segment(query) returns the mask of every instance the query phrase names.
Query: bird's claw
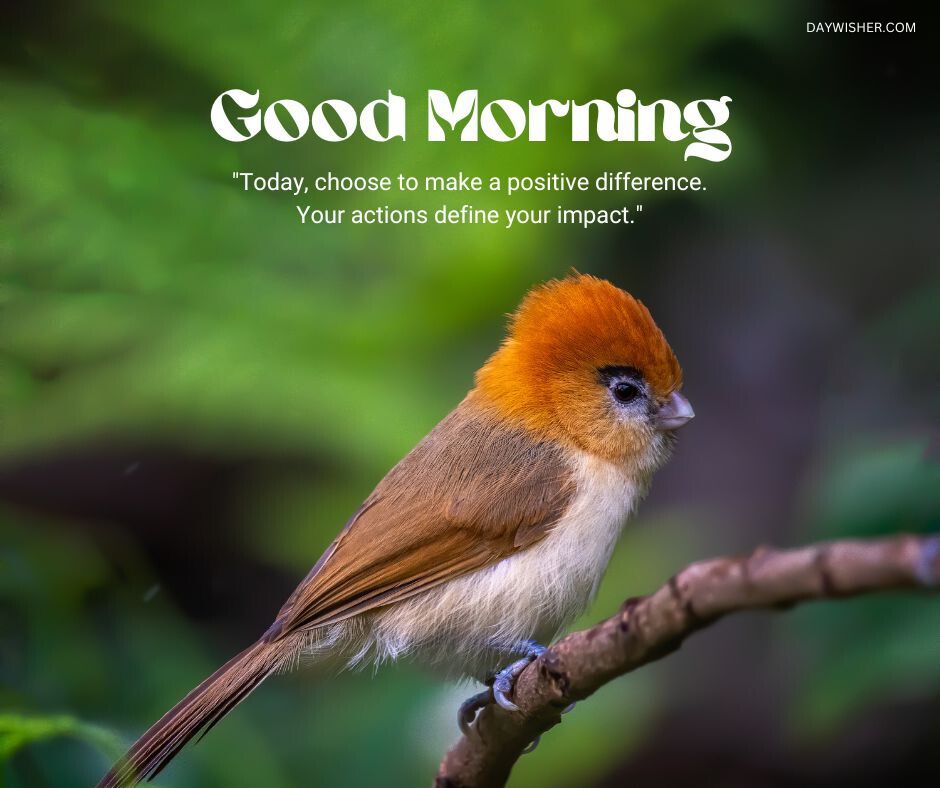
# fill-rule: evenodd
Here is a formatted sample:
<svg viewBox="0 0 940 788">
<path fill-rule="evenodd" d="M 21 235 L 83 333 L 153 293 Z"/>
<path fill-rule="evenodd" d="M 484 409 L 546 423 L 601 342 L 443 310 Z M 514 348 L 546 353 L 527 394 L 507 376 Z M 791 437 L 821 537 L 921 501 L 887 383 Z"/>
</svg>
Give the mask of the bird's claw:
<svg viewBox="0 0 940 788">
<path fill-rule="evenodd" d="M 460 706 L 458 712 L 458 725 L 462 733 L 469 738 L 473 730 L 472 726 L 479 711 L 493 701 L 493 695 L 491 687 L 486 690 L 476 694 L 464 701 Z"/>
<path fill-rule="evenodd" d="M 492 684 L 493 695 L 495 700 L 502 708 L 512 712 L 518 711 L 519 707 L 507 697 L 513 692 L 516 680 L 526 667 L 545 652 L 546 648 L 535 643 L 529 643 L 527 652 L 525 657 L 511 664 L 497 673 Z"/>
<path fill-rule="evenodd" d="M 546 648 L 532 641 L 524 641 L 518 651 L 525 650 L 525 656 L 487 678 L 486 683 L 490 685 L 488 689 L 472 696 L 462 703 L 458 711 L 458 726 L 465 736 L 470 737 L 478 712 L 490 703 L 494 701 L 505 710 L 512 712 L 519 711 L 519 707 L 508 698 L 514 689 L 515 681 L 525 668 L 545 652 Z M 537 738 L 525 752 L 530 752 L 538 743 Z"/>
<path fill-rule="evenodd" d="M 500 706 L 508 711 L 518 711 L 518 706 L 509 699 L 508 695 L 512 693 L 516 679 L 521 673 L 534 659 L 527 656 L 511 664 L 497 673 L 492 686 L 494 699 Z"/>
</svg>

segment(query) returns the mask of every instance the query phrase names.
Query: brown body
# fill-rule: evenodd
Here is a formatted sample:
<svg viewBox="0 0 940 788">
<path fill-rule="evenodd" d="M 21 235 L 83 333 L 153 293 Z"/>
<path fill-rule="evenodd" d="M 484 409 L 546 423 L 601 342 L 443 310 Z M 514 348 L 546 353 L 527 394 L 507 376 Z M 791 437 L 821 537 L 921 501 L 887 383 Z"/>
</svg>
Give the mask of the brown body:
<svg viewBox="0 0 940 788">
<path fill-rule="evenodd" d="M 153 726 L 99 784 L 101 788 L 127 784 L 155 775 L 192 737 L 210 728 L 271 673 L 290 667 L 303 656 L 339 658 L 351 665 L 408 657 L 444 665 L 450 672 L 481 676 L 521 640 L 551 637 L 583 609 L 596 589 L 622 524 L 672 445 L 670 425 L 691 417 L 674 415 L 682 371 L 645 307 L 626 293 L 592 277 L 574 277 L 533 291 L 515 315 L 508 339 L 477 376 L 477 384 L 464 401 L 380 482 L 285 604 L 263 638 L 207 679 Z M 637 397 L 623 404 L 611 397 L 612 381 L 638 389 Z"/>
<path fill-rule="evenodd" d="M 297 632 L 342 620 L 365 611 L 397 602 L 448 579 L 494 563 L 540 540 L 564 512 L 574 491 L 562 449 L 552 443 L 534 440 L 530 434 L 518 428 L 508 428 L 468 397 L 380 482 L 281 611 L 264 639 L 274 641 Z"/>
</svg>

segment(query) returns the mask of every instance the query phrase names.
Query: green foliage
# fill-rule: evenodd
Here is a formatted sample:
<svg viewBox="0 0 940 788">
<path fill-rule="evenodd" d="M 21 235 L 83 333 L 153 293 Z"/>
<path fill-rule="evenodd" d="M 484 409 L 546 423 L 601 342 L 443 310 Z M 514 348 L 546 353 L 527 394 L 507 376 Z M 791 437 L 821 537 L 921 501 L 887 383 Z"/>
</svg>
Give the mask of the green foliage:
<svg viewBox="0 0 940 788">
<path fill-rule="evenodd" d="M 47 716 L 29 716 L 7 713 L 0 713 L 0 764 L 6 761 L 21 748 L 51 738 L 63 736 L 79 739 L 100 750 L 110 759 L 116 759 L 123 753 L 122 742 L 114 733 L 100 726 L 90 724 L 67 715 Z"/>
<path fill-rule="evenodd" d="M 839 725 L 868 706 L 891 699 L 913 698 L 940 693 L 940 607 L 934 598 L 898 594 L 809 607 L 798 612 L 781 625 L 782 635 L 804 645 L 809 663 L 805 684 L 793 701 L 793 725 L 804 735 L 832 733 Z M 836 451 L 822 472 L 810 507 L 813 537 L 832 539 L 883 535 L 899 532 L 940 533 L 940 464 L 930 453 L 926 441 L 898 442 L 884 441 L 865 444 L 855 442 Z"/>
<path fill-rule="evenodd" d="M 244 0 L 224 7 L 209 2 L 181 13 L 177 3 L 158 3 L 143 16 L 105 2 L 68 15 L 86 33 L 66 51 L 41 39 L 30 43 L 47 70 L 40 78 L 9 77 L 0 84 L 3 102 L 17 108 L 0 127 L 4 174 L 4 244 L 0 251 L 3 308 L 0 353 L 14 375 L 35 381 L 27 396 L 21 383 L 0 387 L 5 422 L 0 448 L 8 453 L 86 439 L 106 431 L 130 439 L 155 433 L 214 447 L 244 447 L 246 440 L 279 448 L 318 447 L 340 460 L 383 467 L 463 389 L 492 328 L 492 313 L 507 310 L 531 281 L 591 263 L 573 251 L 581 233 L 563 228 L 506 233 L 497 228 L 309 228 L 298 225 L 291 199 L 237 191 L 231 171 L 365 174 L 538 173 L 556 169 L 592 173 L 610 165 L 610 149 L 604 144 L 422 143 L 422 102 L 428 86 L 461 90 L 471 80 L 484 96 L 601 95 L 621 87 L 623 72 L 637 89 L 667 95 L 681 70 L 717 35 L 760 35 L 768 20 L 724 6 L 709 14 L 707 24 L 676 26 L 682 4 L 666 3 L 655 13 L 636 9 L 619 23 L 600 7 L 582 9 L 577 29 L 565 22 L 567 6 L 538 6 L 539 34 L 527 35 L 529 14 L 496 4 L 454 12 L 442 26 L 438 14 L 377 4 L 357 12 L 293 3 L 281 8 L 274 24 L 261 4 Z M 208 107 L 220 87 L 258 85 L 264 97 L 372 99 L 392 86 L 413 104 L 409 142 L 381 145 L 355 139 L 340 146 L 304 140 L 291 146 L 260 139 L 243 146 L 223 142 L 208 127 Z M 674 147 L 657 143 L 632 151 L 635 170 L 691 174 Z M 455 346 L 467 361 L 459 378 L 427 391 L 415 383 L 425 366 L 451 356 Z M 382 384 L 385 406 L 397 419 L 374 416 L 361 397 L 364 368 Z M 463 202 L 467 197 L 402 196 L 395 203 Z M 481 52 L 518 51 L 524 60 L 510 68 Z M 338 207 L 363 204 L 369 197 L 339 194 L 323 199 Z M 650 47 L 668 33 L 682 38 L 681 50 Z M 127 67 L 143 81 L 128 93 L 121 71 Z M 735 158 L 710 177 L 734 178 L 738 165 Z M 367 414 L 357 425 L 339 417 L 351 407 Z M 529 197 L 532 207 L 555 204 L 555 195 Z M 490 195 L 478 199 L 500 208 L 508 198 Z M 546 72 L 542 64 L 558 60 L 568 67 Z M 701 87 L 692 80 L 681 91 L 690 96 Z M 433 415 L 403 423 L 414 412 Z"/>
</svg>

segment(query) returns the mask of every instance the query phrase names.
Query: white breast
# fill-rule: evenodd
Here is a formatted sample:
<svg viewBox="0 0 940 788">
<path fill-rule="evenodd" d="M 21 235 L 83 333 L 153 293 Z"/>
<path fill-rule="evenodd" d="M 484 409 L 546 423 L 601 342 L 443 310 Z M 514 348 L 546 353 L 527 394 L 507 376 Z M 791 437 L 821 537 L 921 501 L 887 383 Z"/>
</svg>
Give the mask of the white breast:
<svg viewBox="0 0 940 788">
<path fill-rule="evenodd" d="M 574 459 L 578 490 L 572 505 L 547 537 L 532 547 L 487 568 L 462 576 L 371 616 L 369 621 L 343 622 L 343 631 L 324 633 L 326 641 L 354 641 L 352 664 L 368 661 L 380 662 L 409 655 L 423 662 L 442 665 L 450 671 L 480 676 L 498 665 L 499 658 L 509 653 L 510 645 L 529 638 L 546 643 L 585 609 L 596 591 L 625 520 L 642 492 L 621 468 L 586 454 Z"/>
</svg>

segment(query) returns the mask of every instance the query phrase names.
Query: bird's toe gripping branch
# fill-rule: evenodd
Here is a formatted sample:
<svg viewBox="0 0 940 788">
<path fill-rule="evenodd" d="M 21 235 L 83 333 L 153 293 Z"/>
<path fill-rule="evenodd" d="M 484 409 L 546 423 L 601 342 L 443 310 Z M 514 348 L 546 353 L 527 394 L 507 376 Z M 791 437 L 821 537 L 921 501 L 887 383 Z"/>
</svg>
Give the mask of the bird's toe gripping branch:
<svg viewBox="0 0 940 788">
<path fill-rule="evenodd" d="M 525 668 L 546 651 L 546 647 L 533 641 L 524 641 L 512 647 L 511 651 L 526 655 L 494 674 L 489 688 L 472 696 L 462 703 L 458 711 L 458 724 L 463 734 L 469 737 L 478 712 L 493 702 L 510 712 L 518 711 L 519 707 L 510 699 L 516 680 Z"/>
<path fill-rule="evenodd" d="M 464 736 L 470 737 L 472 734 L 472 725 L 476 718 L 477 713 L 488 705 L 494 700 L 492 688 L 491 687 L 470 697 L 461 704 L 458 711 L 458 725 Z"/>
<path fill-rule="evenodd" d="M 523 646 L 525 656 L 511 664 L 497 673 L 492 686 L 493 696 L 497 704 L 508 711 L 518 711 L 519 707 L 509 698 L 513 691 L 516 680 L 525 668 L 546 651 L 546 647 L 532 641 L 527 641 Z"/>
</svg>

